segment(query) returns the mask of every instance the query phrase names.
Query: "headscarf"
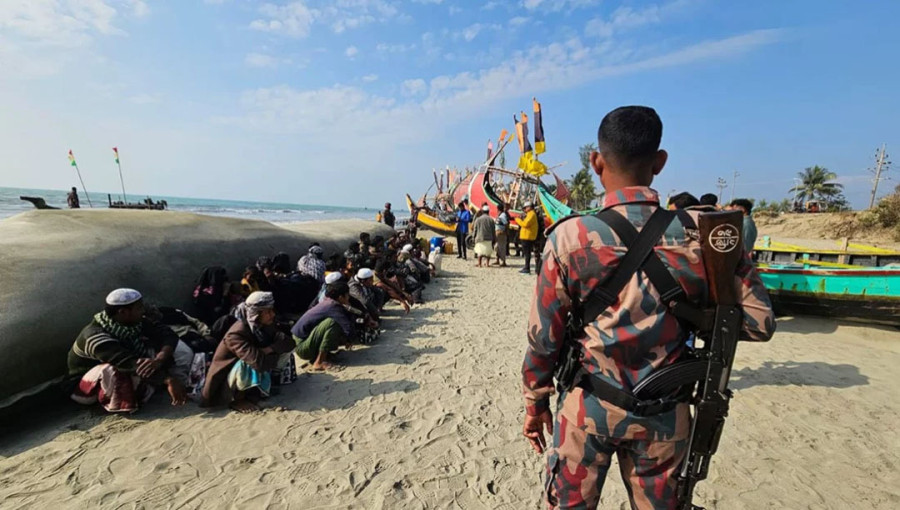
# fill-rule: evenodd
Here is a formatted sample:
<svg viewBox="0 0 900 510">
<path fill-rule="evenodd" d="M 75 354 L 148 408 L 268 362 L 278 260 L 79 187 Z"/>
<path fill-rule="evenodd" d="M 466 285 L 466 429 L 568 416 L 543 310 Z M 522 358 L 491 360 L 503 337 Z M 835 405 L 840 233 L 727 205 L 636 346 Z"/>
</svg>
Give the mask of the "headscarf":
<svg viewBox="0 0 900 510">
<path fill-rule="evenodd" d="M 246 321 L 251 331 L 257 338 L 263 346 L 271 343 L 271 338 L 264 333 L 262 326 L 259 322 L 259 317 L 262 311 L 266 309 L 274 309 L 274 295 L 270 292 L 255 291 L 235 310 L 235 315 L 238 319 Z"/>
</svg>

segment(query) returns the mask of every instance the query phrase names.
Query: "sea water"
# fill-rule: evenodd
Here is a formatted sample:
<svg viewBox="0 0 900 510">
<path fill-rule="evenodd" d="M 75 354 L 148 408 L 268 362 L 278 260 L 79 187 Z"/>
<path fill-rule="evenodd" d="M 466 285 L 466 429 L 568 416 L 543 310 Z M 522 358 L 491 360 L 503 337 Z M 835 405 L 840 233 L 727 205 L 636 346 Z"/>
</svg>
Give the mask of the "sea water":
<svg viewBox="0 0 900 510">
<path fill-rule="evenodd" d="M 169 210 L 217 216 L 263 220 L 275 223 L 286 222 L 297 222 L 355 218 L 373 220 L 377 211 L 373 209 L 330 206 L 205 199 L 159 196 L 152 196 L 153 201 L 166 200 Z M 0 220 L 35 208 L 31 203 L 21 200 L 19 196 L 43 197 L 48 205 L 63 209 L 67 208 L 67 191 L 53 190 L 6 188 L 0 187 Z M 90 195 L 94 208 L 108 208 L 107 193 L 93 192 Z M 83 192 L 79 192 L 81 208 L 89 208 L 88 200 Z M 147 197 L 143 195 L 134 195 L 128 194 L 128 202 L 139 202 Z M 112 194 L 112 201 L 120 200 L 120 195 Z"/>
</svg>

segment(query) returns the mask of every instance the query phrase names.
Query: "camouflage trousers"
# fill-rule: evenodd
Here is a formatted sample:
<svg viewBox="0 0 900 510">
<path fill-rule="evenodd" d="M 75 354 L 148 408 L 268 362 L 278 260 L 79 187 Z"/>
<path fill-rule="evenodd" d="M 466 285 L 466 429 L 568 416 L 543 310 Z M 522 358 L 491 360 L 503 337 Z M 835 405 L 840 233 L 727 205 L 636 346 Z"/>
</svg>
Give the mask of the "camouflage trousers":
<svg viewBox="0 0 900 510">
<path fill-rule="evenodd" d="M 597 507 L 613 454 L 617 455 L 621 473 L 633 510 L 667 510 L 677 508 L 675 491 L 677 470 L 686 452 L 687 440 L 671 441 L 625 440 L 588 434 L 561 415 L 557 415 L 554 426 L 553 446 L 549 451 L 545 487 L 545 501 L 550 509 L 593 509 Z"/>
</svg>

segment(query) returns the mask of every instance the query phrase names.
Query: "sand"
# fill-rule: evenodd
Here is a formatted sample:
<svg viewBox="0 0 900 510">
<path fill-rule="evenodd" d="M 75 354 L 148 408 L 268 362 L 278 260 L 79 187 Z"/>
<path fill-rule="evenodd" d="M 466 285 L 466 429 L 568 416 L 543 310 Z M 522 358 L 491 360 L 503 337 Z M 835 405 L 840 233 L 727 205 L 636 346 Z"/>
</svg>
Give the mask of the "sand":
<svg viewBox="0 0 900 510">
<path fill-rule="evenodd" d="M 76 507 L 129 508 L 410 508 L 517 509 L 540 508 L 542 458 L 532 452 L 521 435 L 519 372 L 525 345 L 525 319 L 534 280 L 509 269 L 477 269 L 452 257 L 444 259 L 445 275 L 427 288 L 426 303 L 404 317 L 398 307 L 391 308 L 384 335 L 377 343 L 345 354 L 346 369 L 335 374 L 305 374 L 268 403 L 275 407 L 253 415 L 204 411 L 193 405 L 173 409 L 161 396 L 135 416 L 113 416 L 65 405 L 21 414 L 0 438 L 0 506 L 12 508 Z M 770 344 L 741 344 L 736 362 L 732 411 L 708 480 L 698 486 L 697 499 L 709 509 L 894 509 L 900 506 L 900 439 L 898 435 L 900 336 L 895 330 L 870 328 L 819 319 L 784 319 Z M 614 465 L 606 487 L 601 508 L 627 509 L 625 493 Z"/>
</svg>

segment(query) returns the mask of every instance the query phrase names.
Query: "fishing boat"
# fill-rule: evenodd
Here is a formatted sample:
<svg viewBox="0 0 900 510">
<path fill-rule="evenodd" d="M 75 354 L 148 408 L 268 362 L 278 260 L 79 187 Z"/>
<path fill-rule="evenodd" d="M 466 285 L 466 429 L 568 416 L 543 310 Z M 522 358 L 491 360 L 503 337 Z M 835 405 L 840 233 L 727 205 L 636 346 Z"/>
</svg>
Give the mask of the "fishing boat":
<svg viewBox="0 0 900 510">
<path fill-rule="evenodd" d="M 447 220 L 453 219 L 452 213 L 441 213 L 423 203 L 417 205 L 412 198 L 407 193 L 406 197 L 407 205 L 411 214 L 411 221 L 415 221 L 419 227 L 428 229 L 437 233 L 448 236 L 454 236 L 456 231 L 456 226 L 454 222 L 450 221 L 443 221 L 442 217 Z M 448 214 L 451 216 L 440 216 Z"/>
<path fill-rule="evenodd" d="M 758 266 L 759 275 L 768 290 L 776 315 L 807 315 L 900 326 L 900 267 L 854 268 L 838 268 L 824 267 L 813 264 L 764 264 Z"/>
<path fill-rule="evenodd" d="M 121 201 L 112 201 L 110 193 L 108 196 L 108 204 L 109 208 L 116 209 L 150 210 L 167 210 L 167 201 L 163 200 L 156 201 L 154 202 L 149 196 L 141 202 L 136 203 L 132 203 Z"/>
<path fill-rule="evenodd" d="M 833 267 L 854 267 L 859 266 L 872 268 L 886 266 L 890 264 L 900 264 L 900 252 L 851 242 L 847 239 L 836 241 L 833 249 L 817 249 L 773 241 L 766 235 L 754 245 L 754 257 L 757 262 L 770 264 L 801 263 L 821 263 L 818 265 L 829 265 Z"/>
</svg>

